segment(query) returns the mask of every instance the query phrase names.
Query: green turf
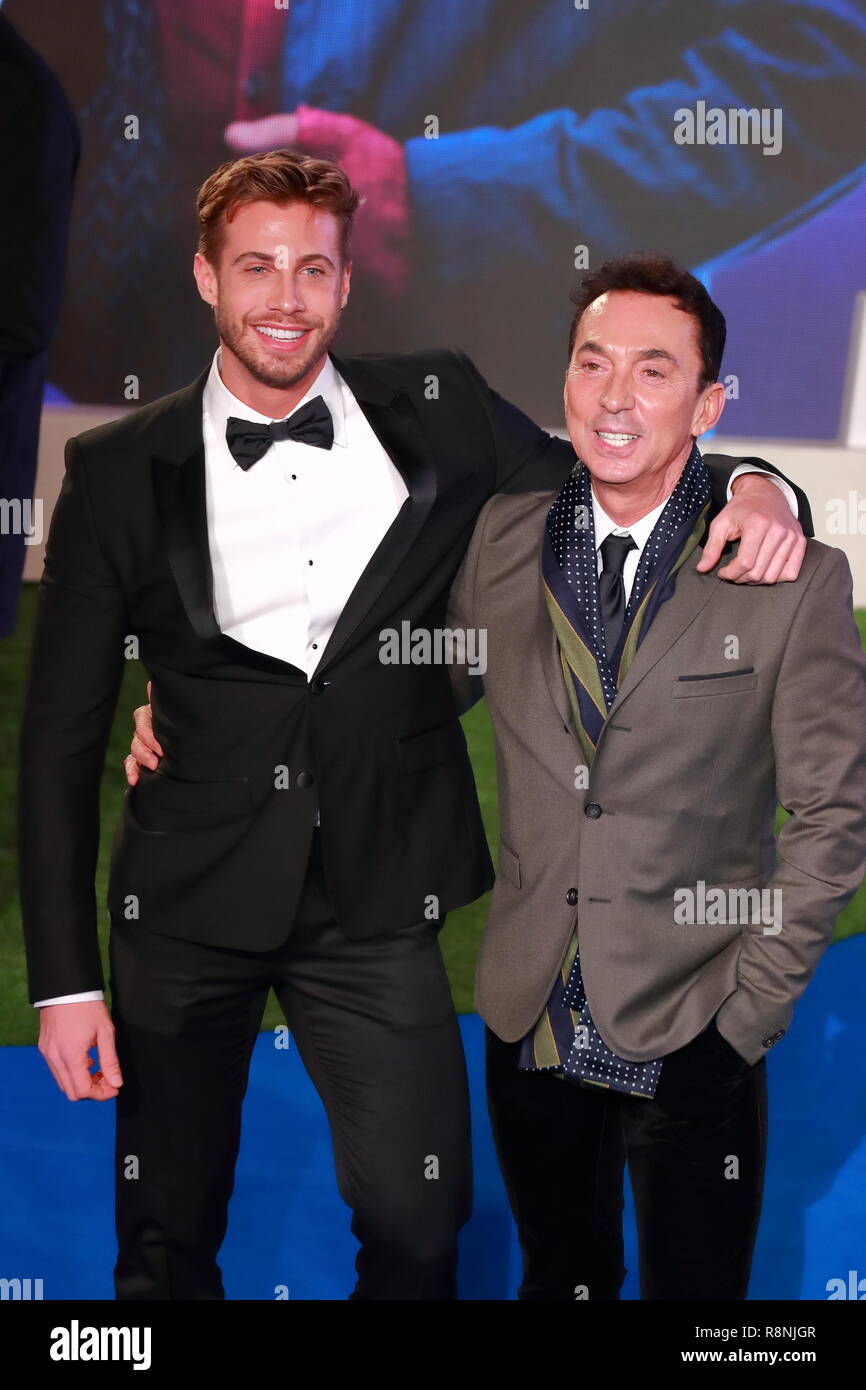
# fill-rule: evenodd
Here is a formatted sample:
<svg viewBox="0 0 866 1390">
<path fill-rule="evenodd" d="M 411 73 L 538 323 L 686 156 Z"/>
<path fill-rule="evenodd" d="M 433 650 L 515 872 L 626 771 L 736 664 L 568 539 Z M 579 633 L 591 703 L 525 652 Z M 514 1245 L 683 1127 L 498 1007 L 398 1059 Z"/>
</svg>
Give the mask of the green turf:
<svg viewBox="0 0 866 1390">
<path fill-rule="evenodd" d="M 18 723 L 36 599 L 36 585 L 26 584 L 23 589 L 21 610 L 15 633 L 0 645 L 0 969 L 3 987 L 0 1003 L 0 1044 L 28 1044 L 36 1042 L 39 1016 L 28 1004 L 19 912 L 16 893 L 14 830 L 15 768 Z M 111 834 L 126 783 L 123 764 L 132 730 L 131 711 L 145 700 L 146 675 L 139 663 L 131 661 L 126 672 L 110 740 L 102 786 L 101 809 L 104 829 L 97 878 L 97 902 L 105 903 Z M 458 1011 L 471 1011 L 474 965 L 488 902 L 488 897 L 449 915 L 440 937 Z M 463 720 L 477 779 L 481 804 L 491 848 L 495 858 L 498 835 L 493 741 L 486 709 L 482 701 Z M 859 892 L 837 923 L 836 939 L 866 931 L 866 887 Z M 262 1026 L 272 1028 L 283 1021 L 275 998 L 271 994 Z M 107 916 L 103 910 L 100 928 L 104 962 L 106 957 Z M 866 610 L 857 612 L 861 635 L 866 647 Z"/>
</svg>

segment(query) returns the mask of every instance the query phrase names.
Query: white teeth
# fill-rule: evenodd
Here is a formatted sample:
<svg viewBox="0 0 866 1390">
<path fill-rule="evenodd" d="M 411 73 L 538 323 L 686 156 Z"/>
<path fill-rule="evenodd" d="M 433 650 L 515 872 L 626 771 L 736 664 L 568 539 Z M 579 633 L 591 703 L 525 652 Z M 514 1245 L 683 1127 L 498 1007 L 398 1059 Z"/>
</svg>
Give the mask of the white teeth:
<svg viewBox="0 0 866 1390">
<path fill-rule="evenodd" d="M 613 433 L 598 431 L 599 437 L 605 442 L 616 447 L 622 447 L 638 437 L 637 435 L 618 433 Z"/>
<path fill-rule="evenodd" d="M 256 325 L 257 331 L 275 339 L 285 341 L 292 341 L 302 337 L 307 330 L 286 330 L 273 328 L 260 325 Z"/>
</svg>

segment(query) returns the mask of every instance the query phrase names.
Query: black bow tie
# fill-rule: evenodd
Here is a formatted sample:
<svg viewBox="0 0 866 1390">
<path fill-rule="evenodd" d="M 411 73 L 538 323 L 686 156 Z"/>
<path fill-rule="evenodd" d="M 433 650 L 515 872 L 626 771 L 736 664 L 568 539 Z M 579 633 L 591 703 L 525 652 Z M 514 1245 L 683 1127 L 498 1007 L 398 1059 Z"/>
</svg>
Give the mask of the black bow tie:
<svg viewBox="0 0 866 1390">
<path fill-rule="evenodd" d="M 226 426 L 226 441 L 229 449 L 240 468 L 247 470 L 264 455 L 272 443 L 287 439 L 330 450 L 334 440 L 333 418 L 322 396 L 317 396 L 286 420 L 260 423 L 233 417 L 228 418 Z"/>
</svg>

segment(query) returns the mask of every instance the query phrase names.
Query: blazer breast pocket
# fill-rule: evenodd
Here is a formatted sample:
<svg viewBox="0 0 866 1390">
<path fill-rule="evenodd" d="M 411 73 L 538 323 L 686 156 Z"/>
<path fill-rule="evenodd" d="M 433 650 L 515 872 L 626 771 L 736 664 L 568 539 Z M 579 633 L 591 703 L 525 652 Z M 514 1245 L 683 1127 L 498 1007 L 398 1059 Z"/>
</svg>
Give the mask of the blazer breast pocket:
<svg viewBox="0 0 866 1390">
<path fill-rule="evenodd" d="M 756 690 L 758 683 L 758 678 L 753 667 L 745 667 L 726 672 L 717 672 L 681 675 L 672 683 L 672 694 L 674 698 L 690 698 L 721 695 L 729 695 Z"/>
<path fill-rule="evenodd" d="M 443 723 L 397 740 L 398 757 L 401 771 L 406 773 L 417 772 L 459 756 L 466 752 L 466 741 L 460 724 L 456 717 Z"/>
<path fill-rule="evenodd" d="M 186 781 L 142 767 L 137 785 L 129 790 L 127 808 L 133 821 L 141 831 L 154 834 L 210 828 L 251 814 L 253 808 L 247 779 L 208 781 Z"/>
</svg>

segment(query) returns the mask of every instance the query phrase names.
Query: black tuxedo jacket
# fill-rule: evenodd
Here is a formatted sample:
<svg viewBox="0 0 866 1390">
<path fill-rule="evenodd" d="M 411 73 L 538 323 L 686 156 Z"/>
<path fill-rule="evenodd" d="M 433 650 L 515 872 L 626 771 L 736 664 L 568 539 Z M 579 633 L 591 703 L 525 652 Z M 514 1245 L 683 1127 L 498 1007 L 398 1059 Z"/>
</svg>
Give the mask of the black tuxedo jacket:
<svg viewBox="0 0 866 1390">
<path fill-rule="evenodd" d="M 549 435 L 491 390 L 465 355 L 444 351 L 408 356 L 333 359 L 407 486 L 409 495 L 350 596 L 310 682 L 299 668 L 222 635 L 214 617 L 206 516 L 202 399 L 207 370 L 193 385 L 68 442 L 65 478 L 49 532 L 20 744 L 20 882 L 31 1000 L 102 987 L 94 889 L 100 776 L 130 636 L 137 636 L 141 663 L 152 678 L 153 727 L 165 754 L 157 771 L 142 769 L 138 785 L 128 790 L 114 840 L 108 898 L 109 913 L 168 935 L 264 953 L 287 939 L 303 881 L 318 807 L 326 875 L 342 929 L 357 938 L 394 931 L 426 917 L 439 926 L 446 911 L 477 898 L 494 880 L 466 746 L 446 665 L 382 664 L 380 631 L 445 628 L 447 595 L 483 503 L 495 492 L 559 488 L 575 464 L 571 445 Z M 736 459 L 719 459 L 712 468 L 717 506 Z"/>
</svg>

